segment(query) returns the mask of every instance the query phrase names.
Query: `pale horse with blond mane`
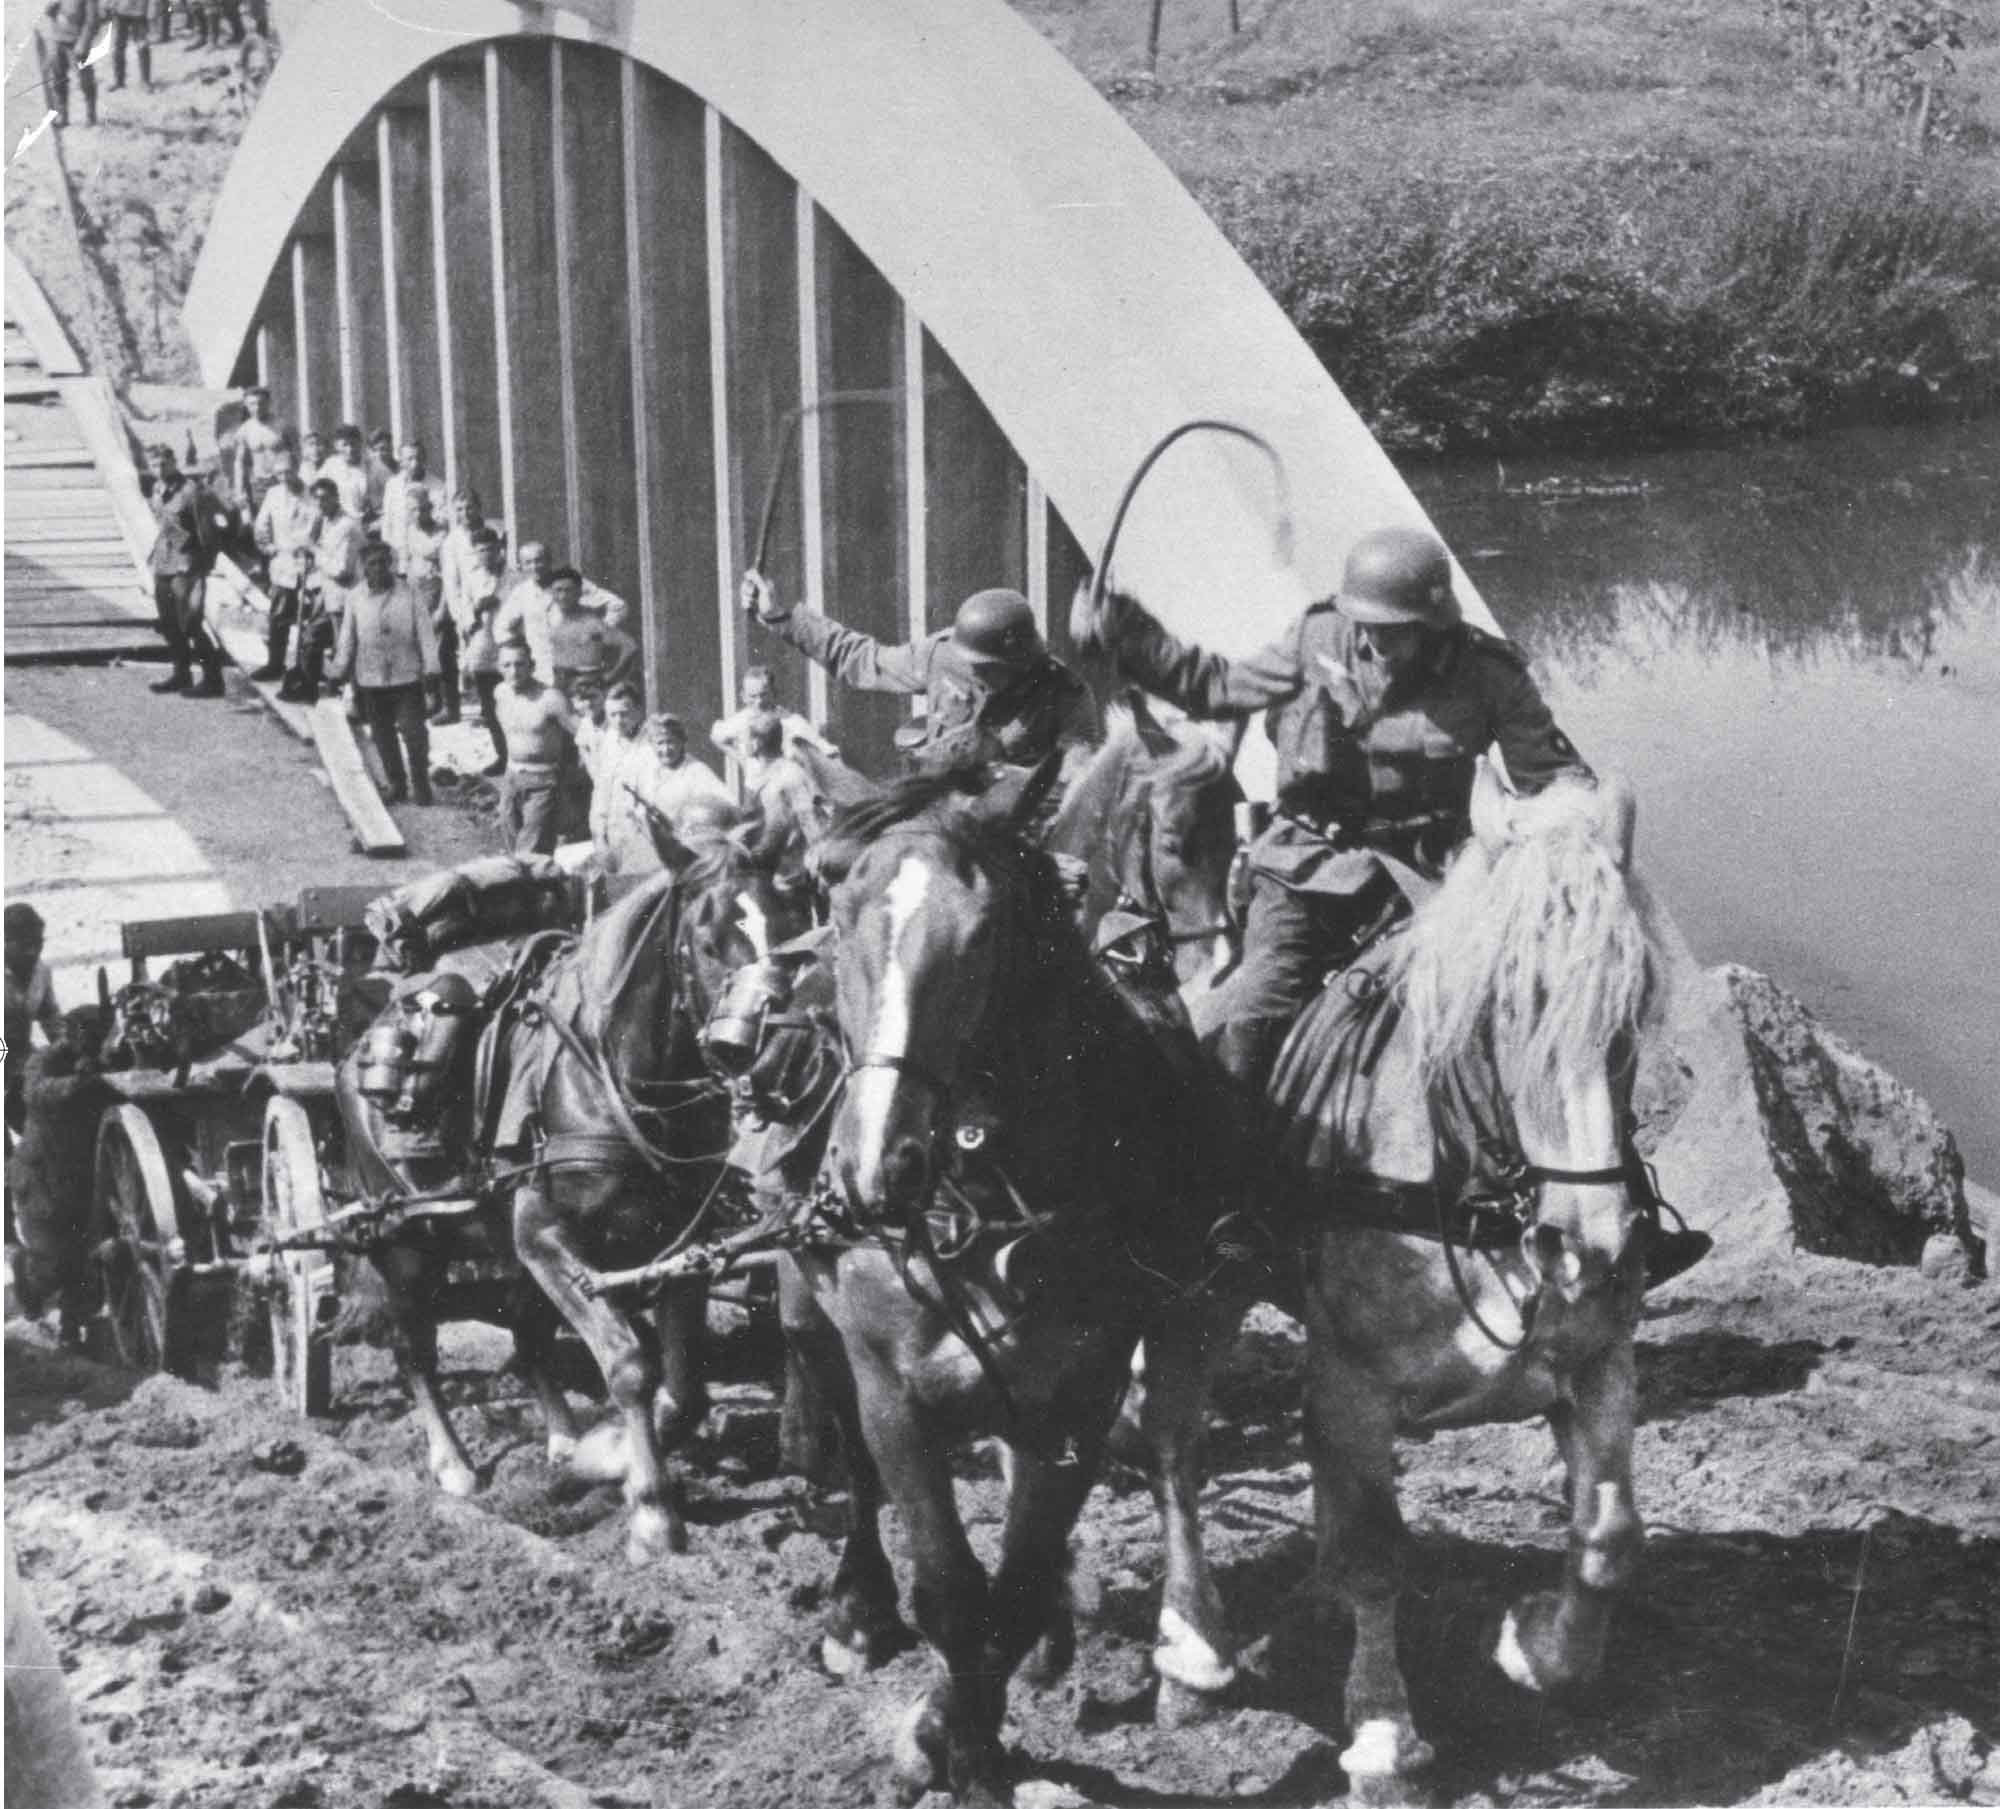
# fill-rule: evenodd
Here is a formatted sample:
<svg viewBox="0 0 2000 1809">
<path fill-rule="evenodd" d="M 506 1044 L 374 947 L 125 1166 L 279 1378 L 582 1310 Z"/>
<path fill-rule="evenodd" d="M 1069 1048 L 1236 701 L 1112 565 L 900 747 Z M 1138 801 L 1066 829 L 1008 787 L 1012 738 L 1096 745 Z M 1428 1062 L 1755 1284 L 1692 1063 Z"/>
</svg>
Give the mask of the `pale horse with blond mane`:
<svg viewBox="0 0 2000 1809">
<path fill-rule="evenodd" d="M 1632 1141 L 1630 1106 L 1636 1043 L 1662 1002 L 1666 964 L 1645 891 L 1629 867 L 1635 806 L 1621 780 L 1560 779 L 1535 797 L 1513 797 L 1483 757 L 1472 794 L 1472 836 L 1413 920 L 1327 987 L 1294 1028 L 1269 1086 L 1274 1131 L 1298 1188 L 1277 1218 L 1305 1253 L 1301 1277 L 1272 1291 L 1307 1326 L 1306 1436 L 1316 1489 L 1320 1580 L 1352 1609 L 1357 1637 L 1345 1691 L 1349 1780 L 1373 1800 L 1394 1799 L 1435 1756 L 1414 1725 L 1396 1650 L 1396 1610 L 1404 1539 L 1393 1478 L 1397 1436 L 1546 1415 L 1570 1474 L 1571 1537 L 1561 1588 L 1519 1600 L 1506 1615 L 1496 1658 L 1515 1681 L 1537 1691 L 1582 1682 L 1600 1667 L 1612 1596 L 1631 1579 L 1643 1537 L 1629 1475 L 1636 1405 L 1633 1337 L 1659 1201 Z M 1178 1340 L 1149 1339 L 1140 1422 L 1159 1459 L 1167 1557 L 1157 1661 L 1163 1718 L 1186 1718 L 1230 1686 L 1233 1654 L 1196 1520 L 1208 1372 L 1232 1339 L 1243 1302 L 1184 1319 Z"/>
</svg>

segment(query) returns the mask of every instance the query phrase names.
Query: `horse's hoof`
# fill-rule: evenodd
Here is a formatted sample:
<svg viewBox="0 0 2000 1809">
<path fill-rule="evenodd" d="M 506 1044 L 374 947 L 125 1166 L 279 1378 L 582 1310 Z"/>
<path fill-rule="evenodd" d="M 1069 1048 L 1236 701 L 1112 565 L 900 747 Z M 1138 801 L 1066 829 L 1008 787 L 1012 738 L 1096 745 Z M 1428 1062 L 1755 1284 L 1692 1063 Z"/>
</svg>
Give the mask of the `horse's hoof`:
<svg viewBox="0 0 2000 1809">
<path fill-rule="evenodd" d="M 1173 1682 L 1200 1693 L 1217 1694 L 1227 1689 L 1235 1680 L 1236 1670 L 1216 1646 L 1172 1606 L 1163 1607 L 1160 1618 L 1160 1640 L 1153 1653 L 1153 1666 L 1162 1683 Z"/>
<path fill-rule="evenodd" d="M 628 1446 L 625 1428 L 616 1421 L 608 1421 L 590 1430 L 574 1443 L 568 1458 L 570 1472 L 584 1481 L 594 1483 L 614 1483 L 624 1480 L 628 1465 Z M 555 1441 L 552 1437 L 550 1443 L 553 1462 Z"/>
<path fill-rule="evenodd" d="M 685 1552 L 688 1543 L 685 1526 L 677 1517 L 658 1507 L 642 1507 L 634 1510 L 627 1541 L 627 1561 L 635 1568 L 646 1566 L 671 1553 Z"/>
<path fill-rule="evenodd" d="M 1228 1713 L 1228 1707 L 1220 1693 L 1195 1689 L 1162 1676 L 1159 1680 L 1154 1711 L 1154 1725 L 1168 1729 L 1185 1729 L 1211 1722 Z"/>
<path fill-rule="evenodd" d="M 945 1756 L 946 1735 L 943 1720 L 927 1693 L 916 1698 L 898 1723 L 892 1744 L 892 1761 L 899 1802 L 907 1806 L 915 1803 L 931 1790 L 946 1788 L 948 1777 Z"/>
<path fill-rule="evenodd" d="M 1402 1789 L 1412 1783 L 1413 1774 L 1423 1772 L 1435 1762 L 1434 1749 L 1417 1734 L 1407 1715 L 1378 1717 L 1364 1721 L 1355 1729 L 1353 1741 L 1338 1757 L 1357 1798 L 1376 1804 L 1423 1800 L 1421 1790 L 1413 1795 L 1401 1794 Z"/>
<path fill-rule="evenodd" d="M 1020 1679 L 1032 1690 L 1045 1691 L 1058 1685 L 1073 1667 L 1076 1651 L 1075 1627 L 1071 1620 L 1065 1615 L 1046 1632 L 1030 1653 L 1019 1670 Z"/>
<path fill-rule="evenodd" d="M 479 1493 L 480 1485 L 476 1473 L 465 1463 L 450 1461 L 433 1466 L 434 1479 L 442 1492 L 456 1499 L 468 1499 Z"/>
<path fill-rule="evenodd" d="M 1564 1597 L 1555 1592 L 1539 1592 L 1524 1598 L 1506 1614 L 1494 1657 L 1509 1679 L 1524 1688 L 1543 1695 L 1571 1689 L 1589 1682 L 1600 1670 L 1603 1656 L 1603 1633 L 1592 1639 L 1563 1624 Z"/>
<path fill-rule="evenodd" d="M 573 1465 L 579 1446 L 578 1438 L 572 1434 L 550 1433 L 546 1440 L 546 1460 L 552 1468 L 568 1470 Z"/>
<path fill-rule="evenodd" d="M 843 1680 L 857 1677 L 880 1667 L 914 1643 L 909 1631 L 892 1612 L 863 1619 L 842 1613 L 838 1605 L 823 1631 L 819 1647 L 820 1663 L 830 1676 Z"/>
</svg>

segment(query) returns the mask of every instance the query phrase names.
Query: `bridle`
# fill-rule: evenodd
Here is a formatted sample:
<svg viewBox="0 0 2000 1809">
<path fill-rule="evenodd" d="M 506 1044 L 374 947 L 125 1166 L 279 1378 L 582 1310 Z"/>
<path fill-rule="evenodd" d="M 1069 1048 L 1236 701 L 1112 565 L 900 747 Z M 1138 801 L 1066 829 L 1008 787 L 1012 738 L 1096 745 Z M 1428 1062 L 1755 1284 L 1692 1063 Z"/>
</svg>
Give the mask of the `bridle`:
<svg viewBox="0 0 2000 1809">
<path fill-rule="evenodd" d="M 1494 1185 L 1459 1196 L 1459 1204 L 1498 1210 L 1521 1223 L 1524 1233 L 1538 1222 L 1542 1187 L 1552 1183 L 1581 1187 L 1616 1186 L 1624 1189 L 1651 1237 L 1659 1233 L 1664 1202 L 1653 1167 L 1639 1153 L 1636 1143 L 1637 1120 L 1628 1105 L 1620 1114 L 1619 1163 L 1592 1168 L 1573 1168 L 1530 1161 L 1522 1150 L 1518 1126 L 1499 1088 L 1489 1025 L 1485 1038 L 1485 1066 L 1496 1081 L 1487 1095 L 1502 1121 L 1496 1129 L 1482 1119 L 1479 1102 L 1456 1066 L 1443 1075 L 1429 1102 L 1433 1134 L 1432 1194 L 1438 1235 L 1459 1304 L 1482 1335 L 1499 1350 L 1516 1353 L 1529 1342 L 1544 1281 L 1519 1304 L 1523 1331 L 1518 1339 L 1508 1340 L 1494 1330 L 1479 1311 L 1461 1265 L 1444 1178 L 1453 1169 L 1445 1125 L 1451 1121 L 1469 1128 L 1470 1136 L 1458 1141 L 1473 1153 L 1474 1173 L 1494 1176 Z"/>
</svg>

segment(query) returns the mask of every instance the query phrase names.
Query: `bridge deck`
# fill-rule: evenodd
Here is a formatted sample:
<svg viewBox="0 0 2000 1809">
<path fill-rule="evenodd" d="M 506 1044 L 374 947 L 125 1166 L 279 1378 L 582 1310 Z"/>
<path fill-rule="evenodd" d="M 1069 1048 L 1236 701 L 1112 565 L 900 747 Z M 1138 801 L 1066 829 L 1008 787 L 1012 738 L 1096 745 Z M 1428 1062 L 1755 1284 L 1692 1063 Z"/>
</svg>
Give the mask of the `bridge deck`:
<svg viewBox="0 0 2000 1809">
<path fill-rule="evenodd" d="M 25 295 L 16 264 L 9 272 L 4 329 L 6 522 L 4 572 L 6 664 L 157 656 L 162 645 L 151 627 L 153 609 L 104 473 L 98 468 L 65 392 L 77 366 L 52 319 Z"/>
</svg>

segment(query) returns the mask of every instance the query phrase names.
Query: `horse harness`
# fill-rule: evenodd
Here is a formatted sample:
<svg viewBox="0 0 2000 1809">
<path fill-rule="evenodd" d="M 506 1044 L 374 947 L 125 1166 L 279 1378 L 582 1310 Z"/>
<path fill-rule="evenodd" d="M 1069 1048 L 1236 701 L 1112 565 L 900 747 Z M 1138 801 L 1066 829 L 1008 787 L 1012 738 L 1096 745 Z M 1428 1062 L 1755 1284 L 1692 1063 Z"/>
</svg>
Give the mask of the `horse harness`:
<svg viewBox="0 0 2000 1809">
<path fill-rule="evenodd" d="M 1496 1333 L 1479 1312 L 1459 1260 L 1460 1251 L 1516 1250 L 1535 1221 L 1541 1187 L 1549 1183 L 1579 1186 L 1620 1186 L 1629 1193 L 1651 1237 L 1661 1232 L 1661 1210 L 1680 1216 L 1660 1192 L 1656 1172 L 1636 1148 L 1637 1117 L 1628 1109 L 1622 1116 L 1619 1163 L 1585 1170 L 1531 1162 L 1521 1150 L 1518 1130 L 1496 1086 L 1474 1087 L 1459 1064 L 1442 1074 L 1427 1103 L 1433 1134 L 1432 1176 L 1425 1182 L 1398 1181 L 1362 1171 L 1339 1171 L 1324 1178 L 1346 1200 L 1360 1198 L 1360 1209 L 1343 1212 L 1343 1222 L 1438 1241 L 1462 1308 L 1484 1337 L 1502 1351 L 1520 1350 L 1531 1336 L 1539 1289 L 1521 1302 L 1522 1334 L 1511 1341 Z M 1348 1087 L 1375 1071 L 1401 1010 L 1375 965 L 1350 969 L 1342 981 L 1359 1003 L 1357 1058 L 1349 1070 Z M 1488 1029 L 1484 1065 L 1487 1078 L 1497 1071 Z"/>
</svg>

